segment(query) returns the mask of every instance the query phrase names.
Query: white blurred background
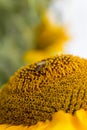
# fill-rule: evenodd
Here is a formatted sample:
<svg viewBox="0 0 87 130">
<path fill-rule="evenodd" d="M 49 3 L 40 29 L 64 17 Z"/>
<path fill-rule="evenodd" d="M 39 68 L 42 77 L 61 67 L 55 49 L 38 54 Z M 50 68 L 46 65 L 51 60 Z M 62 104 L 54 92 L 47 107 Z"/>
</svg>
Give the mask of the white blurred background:
<svg viewBox="0 0 87 130">
<path fill-rule="evenodd" d="M 61 21 L 60 22 L 62 21 L 63 22 L 67 25 L 70 32 L 72 36 L 72 40 L 67 45 L 65 49 L 67 53 L 68 53 L 80 56 L 81 57 L 87 58 L 87 0 L 54 0 L 51 7 L 50 6 L 50 11 L 49 11 L 51 15 L 51 18 L 53 13 L 53 17 L 56 17 L 51 19 L 55 20 L 54 19 L 58 20 L 57 19 L 57 15 L 62 15 Z M 54 9 L 54 13 L 53 11 Z"/>
</svg>

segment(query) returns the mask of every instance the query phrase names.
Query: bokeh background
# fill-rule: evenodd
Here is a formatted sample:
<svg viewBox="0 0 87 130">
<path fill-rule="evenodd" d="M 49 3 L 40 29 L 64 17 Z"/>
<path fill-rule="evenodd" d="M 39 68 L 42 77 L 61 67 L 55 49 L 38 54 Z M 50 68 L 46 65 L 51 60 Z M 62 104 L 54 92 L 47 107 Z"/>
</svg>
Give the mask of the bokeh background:
<svg viewBox="0 0 87 130">
<path fill-rule="evenodd" d="M 34 0 L 0 0 L 0 87 L 8 81 L 10 76 L 18 69 L 22 66 L 26 65 L 27 64 L 31 64 L 45 58 L 62 53 L 67 53 L 80 56 L 83 57 L 87 57 L 87 35 L 87 7 L 86 9 L 87 1 L 85 0 Z"/>
</svg>

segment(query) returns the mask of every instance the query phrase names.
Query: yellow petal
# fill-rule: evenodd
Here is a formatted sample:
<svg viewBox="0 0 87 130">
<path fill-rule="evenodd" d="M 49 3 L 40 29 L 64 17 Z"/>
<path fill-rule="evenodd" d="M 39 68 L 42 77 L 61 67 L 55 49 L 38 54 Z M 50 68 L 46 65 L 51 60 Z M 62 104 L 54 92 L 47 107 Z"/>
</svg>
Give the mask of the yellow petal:
<svg viewBox="0 0 87 130">
<path fill-rule="evenodd" d="M 21 126 L 23 125 L 17 126 L 12 126 L 4 125 L 0 125 L 0 130 L 87 130 L 87 111 L 85 111 L 82 109 L 80 110 L 78 110 L 75 115 L 73 115 L 66 113 L 62 111 L 60 111 L 56 113 L 53 115 L 53 119 L 52 121 L 48 121 L 48 119 L 44 124 L 43 122 L 39 122 L 35 125 L 30 127 L 26 126 Z"/>
</svg>

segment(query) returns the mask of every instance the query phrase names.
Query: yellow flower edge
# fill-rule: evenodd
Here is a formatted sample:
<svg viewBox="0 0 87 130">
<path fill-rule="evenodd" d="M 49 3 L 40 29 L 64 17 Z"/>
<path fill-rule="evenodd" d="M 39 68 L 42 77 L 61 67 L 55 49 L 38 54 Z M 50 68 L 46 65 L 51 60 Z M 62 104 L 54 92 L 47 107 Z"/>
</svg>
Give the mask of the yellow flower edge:
<svg viewBox="0 0 87 130">
<path fill-rule="evenodd" d="M 82 109 L 81 109 L 77 111 L 76 111 L 75 115 L 72 115 L 68 113 L 66 113 L 62 111 L 56 112 L 57 113 L 53 114 L 53 118 L 52 121 L 48 121 L 48 120 L 45 122 L 38 122 L 36 125 L 28 127 L 29 126 L 23 126 L 21 125 L 17 126 L 1 125 L 0 126 L 0 130 L 87 130 L 87 111 L 86 111 Z"/>
</svg>

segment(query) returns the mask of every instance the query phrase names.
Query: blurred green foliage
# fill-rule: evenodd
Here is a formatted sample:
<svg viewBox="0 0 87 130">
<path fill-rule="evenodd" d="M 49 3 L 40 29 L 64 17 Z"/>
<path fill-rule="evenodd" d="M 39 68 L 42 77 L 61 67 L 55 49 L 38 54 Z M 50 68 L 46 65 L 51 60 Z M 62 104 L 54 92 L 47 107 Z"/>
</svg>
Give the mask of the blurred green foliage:
<svg viewBox="0 0 87 130">
<path fill-rule="evenodd" d="M 0 0 L 0 86 L 6 82 L 9 78 L 17 69 L 25 64 L 22 60 L 22 58 L 21 58 L 24 52 L 34 47 L 34 35 L 36 26 L 40 23 L 42 13 L 44 12 L 49 5 L 51 1 L 52 0 Z"/>
</svg>

